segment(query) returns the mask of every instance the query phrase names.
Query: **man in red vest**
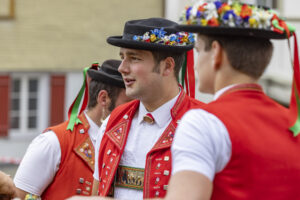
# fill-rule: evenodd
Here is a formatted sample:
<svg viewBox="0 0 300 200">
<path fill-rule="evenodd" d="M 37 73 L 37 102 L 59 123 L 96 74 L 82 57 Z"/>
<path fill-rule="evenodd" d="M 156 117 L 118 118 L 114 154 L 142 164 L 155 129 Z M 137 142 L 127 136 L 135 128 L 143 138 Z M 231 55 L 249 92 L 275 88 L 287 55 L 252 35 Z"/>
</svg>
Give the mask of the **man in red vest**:
<svg viewBox="0 0 300 200">
<path fill-rule="evenodd" d="M 89 97 L 87 110 L 82 112 L 76 120 L 77 112 L 75 112 L 75 123 L 72 123 L 72 113 L 69 120 L 55 126 L 49 128 L 42 134 L 33 140 L 28 149 L 15 175 L 14 182 L 17 189 L 17 196 L 21 198 L 35 199 L 40 197 L 43 199 L 63 199 L 75 195 L 83 195 L 87 196 L 91 195 L 93 179 L 92 175 L 94 170 L 94 147 L 99 128 L 102 122 L 115 107 L 130 100 L 125 94 L 124 83 L 121 75 L 117 70 L 121 62 L 118 60 L 107 60 L 100 66 L 94 64 L 87 72 L 90 80 L 89 85 Z"/>
<path fill-rule="evenodd" d="M 178 75 L 185 58 L 185 52 L 193 48 L 193 36 L 185 32 L 179 32 L 175 27 L 176 23 L 162 18 L 151 18 L 149 19 L 134 20 L 126 22 L 122 36 L 108 37 L 107 42 L 112 45 L 120 47 L 120 55 L 122 62 L 119 68 L 124 80 L 126 89 L 126 95 L 136 99 L 115 109 L 104 123 L 100 130 L 103 134 L 97 139 L 96 152 L 96 157 L 93 194 L 104 196 L 112 195 L 118 199 L 138 199 L 158 197 L 165 197 L 171 172 L 171 156 L 170 147 L 172 143 L 175 130 L 183 114 L 194 106 L 202 105 L 202 103 L 188 96 L 178 82 Z"/>
<path fill-rule="evenodd" d="M 195 45 L 198 55 L 196 67 L 199 75 L 199 91 L 215 94 L 214 101 L 200 108 L 189 111 L 183 118 L 177 130 L 172 148 L 173 164 L 173 174 L 166 199 L 170 200 L 183 199 L 195 200 L 199 199 L 234 200 L 273 199 L 271 200 L 299 199 L 300 195 L 300 143 L 299 130 L 294 126 L 289 130 L 290 125 L 295 124 L 295 101 L 293 100 L 290 109 L 283 107 L 267 96 L 263 91 L 258 81 L 271 59 L 273 47 L 269 39 L 281 39 L 288 38 L 295 30 L 277 16 L 275 12 L 265 8 L 240 4 L 235 1 L 229 1 L 232 3 L 222 3 L 218 1 L 204 3 L 201 1 L 194 6 L 187 8 L 182 19 L 183 24 L 177 27 L 181 30 L 199 33 Z M 294 67 L 295 73 L 299 72 L 298 54 L 295 41 L 296 54 Z M 293 91 L 299 97 L 299 87 Z M 300 78 L 298 73 L 295 80 Z"/>
</svg>

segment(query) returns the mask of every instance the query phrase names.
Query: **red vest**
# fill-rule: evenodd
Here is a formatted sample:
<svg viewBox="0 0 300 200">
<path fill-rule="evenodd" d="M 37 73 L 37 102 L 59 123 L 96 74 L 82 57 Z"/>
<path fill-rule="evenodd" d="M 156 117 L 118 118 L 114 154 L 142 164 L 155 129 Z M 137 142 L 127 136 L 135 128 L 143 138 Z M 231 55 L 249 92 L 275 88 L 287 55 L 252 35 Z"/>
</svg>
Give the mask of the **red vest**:
<svg viewBox="0 0 300 200">
<path fill-rule="evenodd" d="M 197 105 L 202 105 L 203 103 L 189 97 L 182 91 L 179 96 L 174 106 L 171 111 L 172 120 L 154 146 L 147 155 L 144 176 L 144 185 L 143 196 L 144 198 L 163 197 L 165 196 L 169 179 L 171 174 L 171 156 L 170 147 L 172 143 L 177 124 L 185 112 Z M 99 152 L 99 192 L 100 196 L 107 196 L 114 180 L 115 174 L 125 147 L 132 120 L 136 111 L 137 111 L 140 102 L 137 100 L 122 105 L 116 108 L 111 114 L 101 144 Z M 159 182 L 155 183 L 157 177 L 161 178 Z"/>
<path fill-rule="evenodd" d="M 48 129 L 54 131 L 60 143 L 61 153 L 61 162 L 58 170 L 51 184 L 45 190 L 42 195 L 42 199 L 51 200 L 53 199 L 58 200 L 62 200 L 74 195 L 80 195 L 89 196 L 91 195 L 93 179 L 94 163 L 94 148 L 92 143 L 88 134 L 89 124 L 83 113 L 79 117 L 82 123 L 75 125 L 73 131 L 67 130 L 68 121 Z"/>
<path fill-rule="evenodd" d="M 201 108 L 218 117 L 224 124 L 228 130 L 232 146 L 232 153 L 230 161 L 222 171 L 216 174 L 213 184 L 213 189 L 212 200 L 237 200 L 270 199 L 274 200 L 293 199 L 300 199 L 300 137 L 294 137 L 292 133 L 288 130 L 290 117 L 288 109 L 280 105 L 272 100 L 264 94 L 259 86 L 255 84 L 246 84 L 235 87 L 221 96 L 219 99 Z"/>
</svg>

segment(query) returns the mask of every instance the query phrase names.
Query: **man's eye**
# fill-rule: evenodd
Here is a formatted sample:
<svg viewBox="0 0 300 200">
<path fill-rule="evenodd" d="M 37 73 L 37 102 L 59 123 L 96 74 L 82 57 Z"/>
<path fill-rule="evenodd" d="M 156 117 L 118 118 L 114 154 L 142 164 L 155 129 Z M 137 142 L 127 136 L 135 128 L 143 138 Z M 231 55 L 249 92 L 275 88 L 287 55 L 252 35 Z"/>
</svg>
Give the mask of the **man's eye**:
<svg viewBox="0 0 300 200">
<path fill-rule="evenodd" d="M 137 57 L 131 57 L 132 60 L 141 60 Z"/>
</svg>

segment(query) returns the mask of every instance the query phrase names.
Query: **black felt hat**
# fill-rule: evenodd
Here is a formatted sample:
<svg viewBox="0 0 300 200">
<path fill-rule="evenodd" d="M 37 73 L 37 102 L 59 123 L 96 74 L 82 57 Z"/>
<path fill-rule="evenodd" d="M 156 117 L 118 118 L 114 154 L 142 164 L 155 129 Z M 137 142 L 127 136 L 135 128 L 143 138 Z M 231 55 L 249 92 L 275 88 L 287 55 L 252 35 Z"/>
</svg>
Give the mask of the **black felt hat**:
<svg viewBox="0 0 300 200">
<path fill-rule="evenodd" d="M 112 36 L 107 39 L 108 43 L 115 46 L 134 49 L 147 50 L 169 51 L 176 52 L 184 52 L 189 50 L 193 48 L 194 38 L 193 34 L 181 32 L 176 28 L 177 23 L 166 19 L 160 18 L 148 18 L 150 19 L 145 19 L 126 21 L 124 29 L 123 36 Z"/>
<path fill-rule="evenodd" d="M 107 84 L 113 85 L 118 87 L 125 88 L 125 87 L 122 76 L 118 70 L 119 65 L 120 67 L 121 61 L 119 60 L 115 60 L 111 59 L 103 62 L 103 63 L 100 67 L 97 63 L 92 65 L 92 67 L 87 71 L 89 76 L 93 79 Z"/>
<path fill-rule="evenodd" d="M 200 1 L 193 6 L 186 7 L 180 19 L 180 24 L 176 27 L 183 31 L 187 31 L 197 33 L 211 35 L 238 36 L 272 39 L 287 39 L 295 29 L 284 21 L 284 20 L 278 17 L 275 11 L 265 7 L 260 7 L 252 5 L 242 4 L 237 1 L 231 1 L 234 3 L 229 3 L 218 1 L 214 1 L 206 2 Z"/>
</svg>

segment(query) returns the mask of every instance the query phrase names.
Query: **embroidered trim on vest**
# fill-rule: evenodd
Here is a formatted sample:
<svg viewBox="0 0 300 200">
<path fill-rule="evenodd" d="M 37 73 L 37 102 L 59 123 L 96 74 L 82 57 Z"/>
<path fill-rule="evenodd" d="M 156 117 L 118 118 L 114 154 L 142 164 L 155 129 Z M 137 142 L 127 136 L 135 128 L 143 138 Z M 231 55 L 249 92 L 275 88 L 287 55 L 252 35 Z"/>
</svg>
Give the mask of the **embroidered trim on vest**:
<svg viewBox="0 0 300 200">
<path fill-rule="evenodd" d="M 125 140 L 129 122 L 129 120 L 125 120 L 116 126 L 108 132 L 106 133 L 116 145 L 119 149 L 121 149 L 125 143 Z"/>
<path fill-rule="evenodd" d="M 172 121 L 167 128 L 165 130 L 159 139 L 156 143 L 154 147 L 153 147 L 151 151 L 166 147 L 168 147 L 172 144 L 175 132 L 176 127 Z"/>
<path fill-rule="evenodd" d="M 140 168 L 135 168 L 127 166 L 123 166 L 119 165 L 118 169 L 117 169 L 115 185 L 116 187 L 131 188 L 129 189 L 143 190 L 144 182 L 144 169 Z"/>
<path fill-rule="evenodd" d="M 88 129 L 90 125 L 89 124 L 86 118 L 84 113 L 81 113 L 79 117 L 79 118 L 83 125 L 85 129 Z"/>
<path fill-rule="evenodd" d="M 78 155 L 87 163 L 90 168 L 94 171 L 94 164 L 95 154 L 93 145 L 89 137 L 87 137 L 80 145 L 74 148 L 74 150 L 76 153 Z"/>
<path fill-rule="evenodd" d="M 174 106 L 171 110 L 171 114 L 174 119 L 175 117 L 176 116 L 178 111 L 181 106 L 182 102 L 184 99 L 186 95 L 183 91 L 183 89 L 181 89 L 181 91 L 177 100 Z"/>
</svg>

